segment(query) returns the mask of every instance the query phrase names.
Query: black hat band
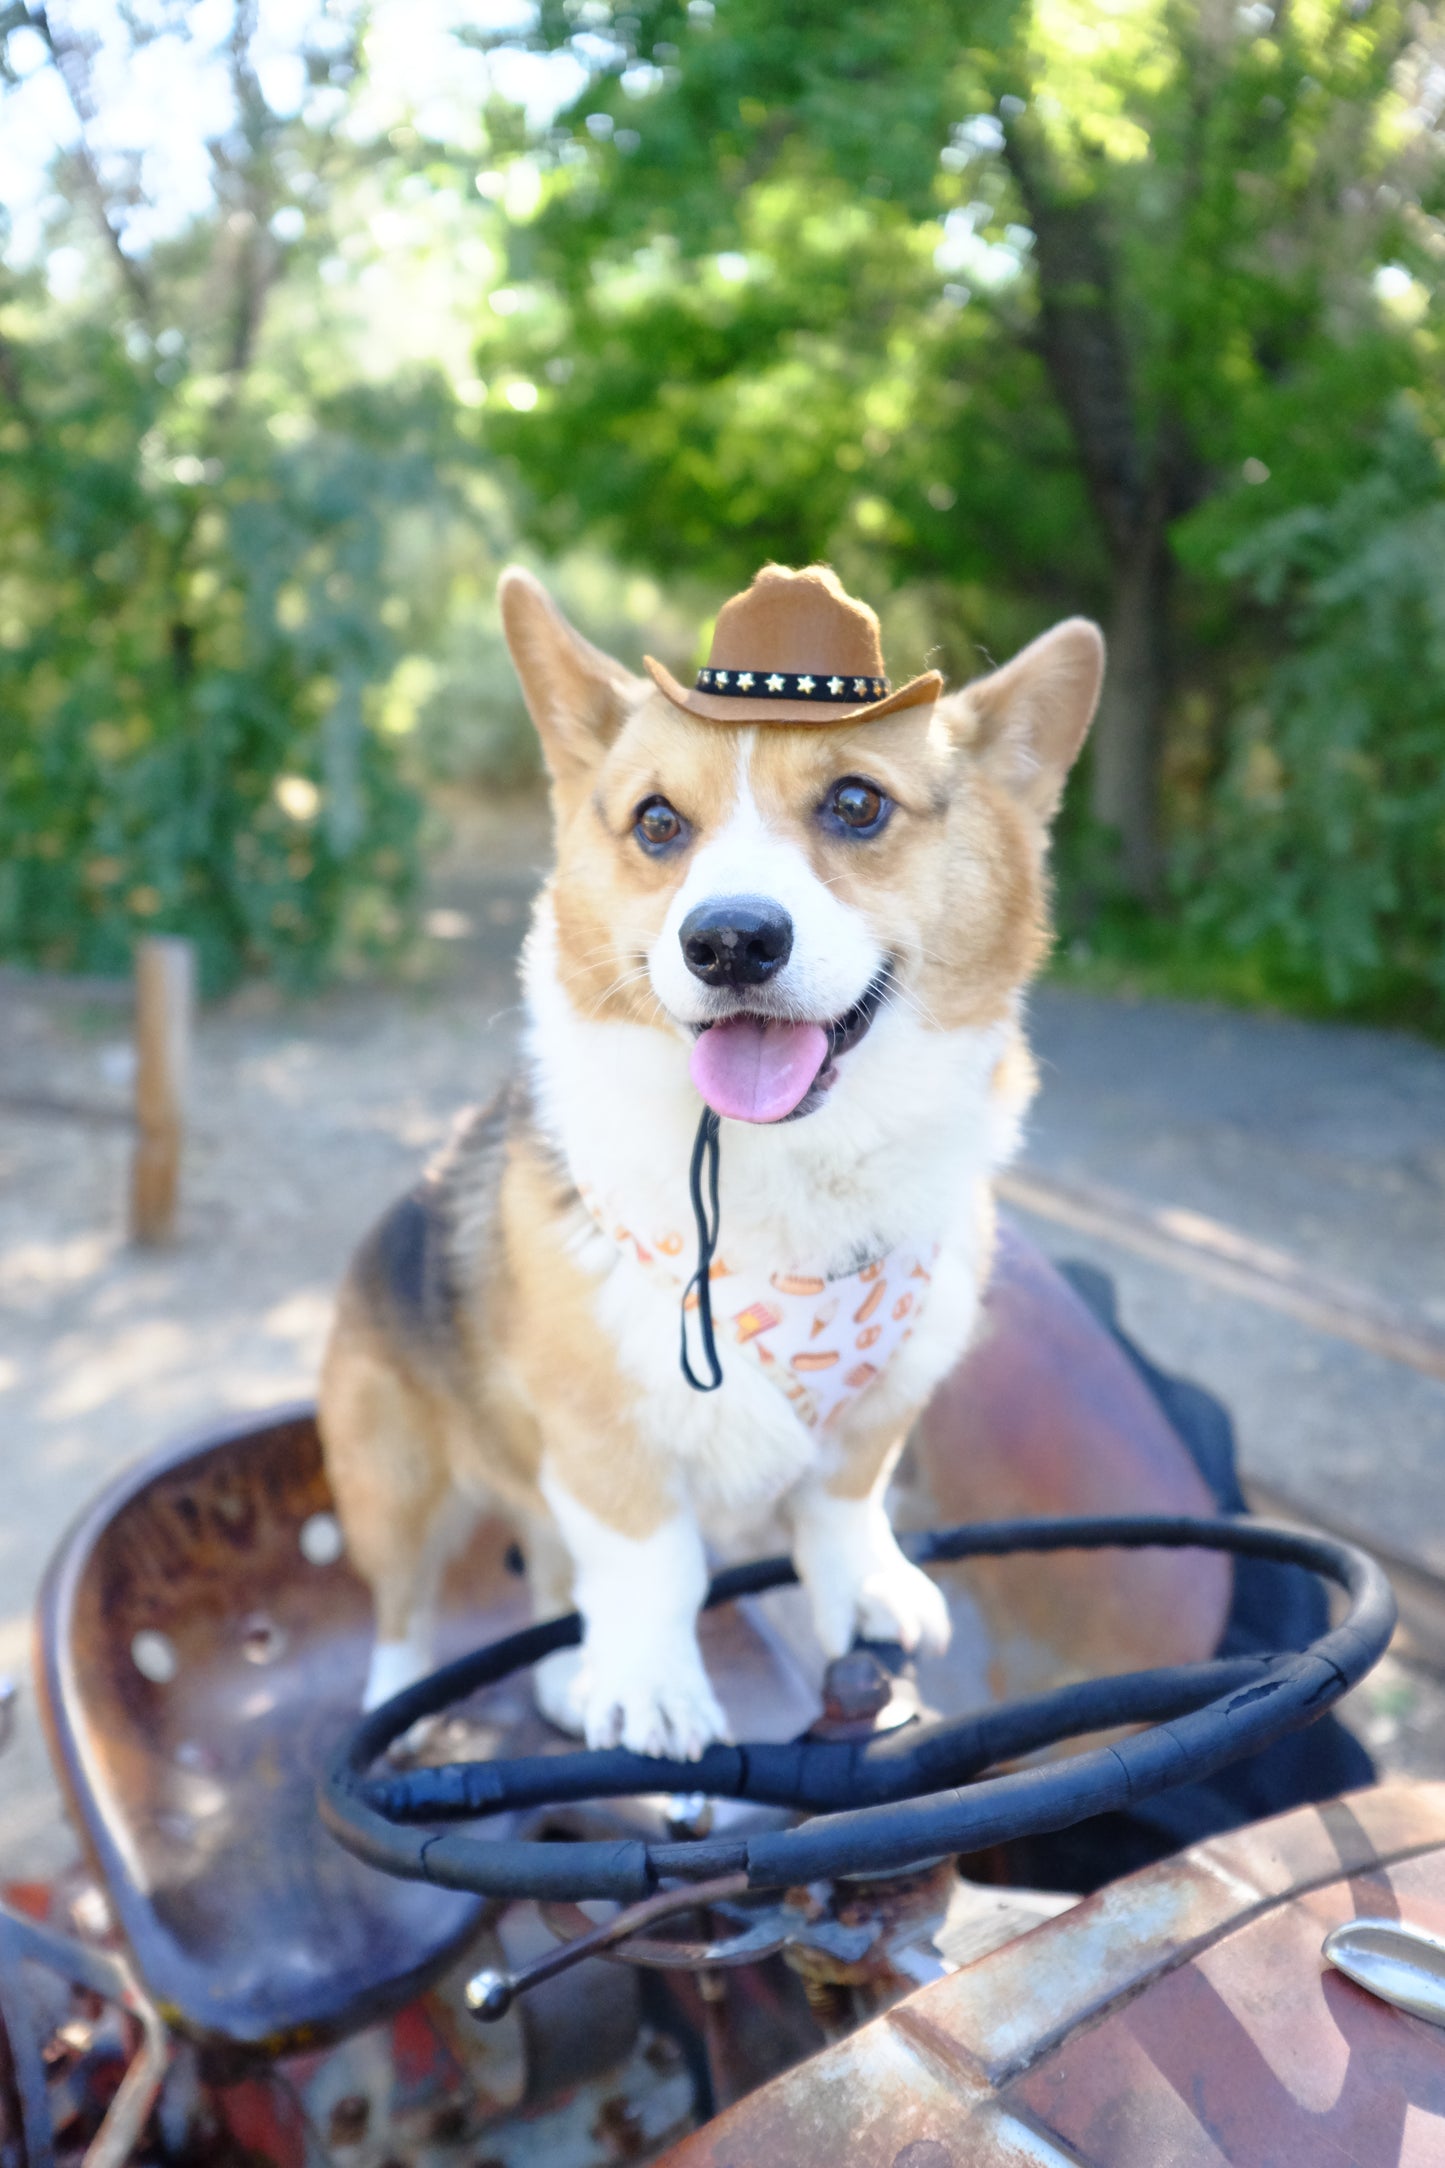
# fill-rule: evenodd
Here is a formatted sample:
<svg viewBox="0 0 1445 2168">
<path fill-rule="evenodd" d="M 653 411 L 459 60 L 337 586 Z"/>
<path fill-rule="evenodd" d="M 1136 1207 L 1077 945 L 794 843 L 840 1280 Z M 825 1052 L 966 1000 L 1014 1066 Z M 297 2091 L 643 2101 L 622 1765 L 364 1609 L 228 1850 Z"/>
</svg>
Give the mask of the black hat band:
<svg viewBox="0 0 1445 2168">
<path fill-rule="evenodd" d="M 824 672 L 800 673 L 761 670 L 705 668 L 698 672 L 694 688 L 701 693 L 765 700 L 795 700 L 826 704 L 852 704 L 881 700 L 889 692 L 889 680 L 883 677 L 856 677 Z"/>
</svg>

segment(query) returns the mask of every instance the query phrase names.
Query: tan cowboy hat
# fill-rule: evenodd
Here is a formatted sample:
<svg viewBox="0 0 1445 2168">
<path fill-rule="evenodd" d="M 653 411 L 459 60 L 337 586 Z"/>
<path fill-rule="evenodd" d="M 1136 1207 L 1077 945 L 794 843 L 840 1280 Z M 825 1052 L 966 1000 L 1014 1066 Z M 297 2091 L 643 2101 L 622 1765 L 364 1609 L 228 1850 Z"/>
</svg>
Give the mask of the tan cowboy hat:
<svg viewBox="0 0 1445 2168">
<path fill-rule="evenodd" d="M 729 600 L 718 614 L 709 658 L 692 688 L 684 688 L 661 663 L 648 655 L 644 666 L 665 696 L 686 712 L 721 722 L 837 723 L 859 717 L 879 716 L 936 700 L 944 685 L 940 672 L 929 670 L 893 692 L 884 673 L 878 620 L 872 608 L 848 596 L 831 567 L 816 564 L 801 570 L 765 565 L 745 592 Z"/>
</svg>

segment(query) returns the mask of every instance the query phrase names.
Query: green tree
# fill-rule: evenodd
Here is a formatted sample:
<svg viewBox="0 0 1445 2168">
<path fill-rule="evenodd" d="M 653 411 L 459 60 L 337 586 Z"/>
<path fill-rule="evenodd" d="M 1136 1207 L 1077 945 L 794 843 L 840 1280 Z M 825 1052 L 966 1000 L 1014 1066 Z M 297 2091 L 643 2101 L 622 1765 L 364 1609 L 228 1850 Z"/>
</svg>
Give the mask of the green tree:
<svg viewBox="0 0 1445 2168">
<path fill-rule="evenodd" d="M 1223 566 L 1246 589 L 1263 622 L 1287 635 L 1262 644 L 1241 674 L 1242 698 L 1210 824 L 1184 839 L 1190 929 L 1278 960 L 1281 975 L 1308 985 L 1313 978 L 1335 1002 L 1361 1000 L 1426 1025 L 1445 1019 L 1445 589 L 1445 480 L 1441 452 L 1411 404 L 1391 413 L 1367 470 L 1329 501 L 1295 505 L 1261 524 L 1240 522 L 1229 502 L 1206 507 L 1180 545 Z"/>
<path fill-rule="evenodd" d="M 474 455 L 459 433 L 453 392 L 435 370 L 370 382 L 316 306 L 347 194 L 398 167 L 396 151 L 347 134 L 359 53 L 344 36 L 306 55 L 313 87 L 331 91 L 330 118 L 282 117 L 266 103 L 253 61 L 255 5 L 238 0 L 226 48 L 235 125 L 210 146 L 214 204 L 171 239 L 137 238 L 137 176 L 96 150 L 90 48 L 39 9 L 8 8 L 0 54 L 37 49 L 73 101 L 77 136 L 56 167 L 61 203 L 49 237 L 84 266 L 76 300 L 57 303 L 38 270 L 0 272 L 0 947 L 54 966 L 122 970 L 137 928 L 175 927 L 198 939 L 206 984 L 219 987 L 250 967 L 302 978 L 348 953 L 394 949 L 416 886 L 419 807 L 388 731 L 407 657 L 436 639 L 441 599 L 398 561 L 406 522 L 453 523 L 464 516 Z"/>
<path fill-rule="evenodd" d="M 1161 0 L 1135 10 L 938 0 L 887 8 L 830 0 L 777 10 L 765 0 L 639 0 L 627 9 L 545 0 L 532 41 L 585 61 L 589 87 L 532 151 L 545 177 L 536 214 L 513 229 L 511 312 L 483 326 L 480 365 L 497 381 L 486 433 L 531 488 L 531 529 L 547 543 L 580 526 L 632 560 L 730 579 L 762 553 L 823 556 L 948 600 L 966 635 L 1003 641 L 1061 605 L 1099 610 L 1113 658 L 1092 759 L 1093 812 L 1119 840 L 1121 876 L 1139 894 L 1159 893 L 1165 717 L 1198 660 L 1197 595 L 1182 591 L 1174 535 L 1216 493 L 1248 490 L 1262 519 L 1300 493 L 1327 499 L 1365 470 L 1393 392 L 1418 374 L 1420 355 L 1379 308 L 1369 280 L 1383 259 L 1422 263 L 1436 144 L 1419 153 L 1404 66 L 1413 15 L 1397 0 L 1365 7 Z"/>
</svg>

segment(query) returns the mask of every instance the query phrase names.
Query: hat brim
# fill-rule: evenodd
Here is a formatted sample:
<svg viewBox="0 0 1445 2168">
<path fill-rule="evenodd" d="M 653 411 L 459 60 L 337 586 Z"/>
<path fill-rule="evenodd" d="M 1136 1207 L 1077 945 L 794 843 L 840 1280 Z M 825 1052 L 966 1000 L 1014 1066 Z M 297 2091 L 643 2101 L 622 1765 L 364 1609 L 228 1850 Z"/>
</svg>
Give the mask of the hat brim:
<svg viewBox="0 0 1445 2168">
<path fill-rule="evenodd" d="M 655 658 L 644 656 L 644 666 L 658 689 L 676 706 L 703 719 L 726 723 L 833 725 L 857 719 L 879 717 L 902 709 L 935 702 L 944 688 L 942 674 L 936 671 L 926 672 L 878 700 L 855 705 L 710 694 L 684 686 Z"/>
</svg>

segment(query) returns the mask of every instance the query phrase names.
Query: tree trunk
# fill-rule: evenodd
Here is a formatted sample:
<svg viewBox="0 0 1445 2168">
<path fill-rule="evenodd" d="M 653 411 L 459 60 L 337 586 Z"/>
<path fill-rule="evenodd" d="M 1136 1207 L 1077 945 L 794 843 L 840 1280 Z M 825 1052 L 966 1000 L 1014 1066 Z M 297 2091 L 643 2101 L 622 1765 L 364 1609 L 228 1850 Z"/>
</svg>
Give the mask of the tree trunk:
<svg viewBox="0 0 1445 2168">
<path fill-rule="evenodd" d="M 1094 727 L 1092 811 L 1119 839 L 1118 874 L 1126 890 L 1146 901 L 1158 895 L 1162 871 L 1159 777 L 1167 680 L 1166 616 L 1171 586 L 1166 530 L 1187 464 L 1170 428 L 1146 429 L 1133 380 L 1133 361 L 1120 302 L 1117 252 L 1104 207 L 1093 195 L 1073 193 L 1053 164 L 1046 139 L 1030 116 L 1010 123 L 1004 148 L 1034 235 L 1040 318 L 1034 340 L 1074 439 L 1084 480 L 1113 571 L 1108 663 L 1100 712 Z"/>
<path fill-rule="evenodd" d="M 1126 889 L 1146 900 L 1158 895 L 1163 865 L 1158 787 L 1167 681 L 1167 619 L 1171 564 L 1162 520 L 1151 516 L 1115 557 L 1114 585 L 1107 628 L 1108 660 L 1099 712 L 1092 735 L 1091 809 L 1096 820 L 1119 837 L 1119 871 Z"/>
</svg>

